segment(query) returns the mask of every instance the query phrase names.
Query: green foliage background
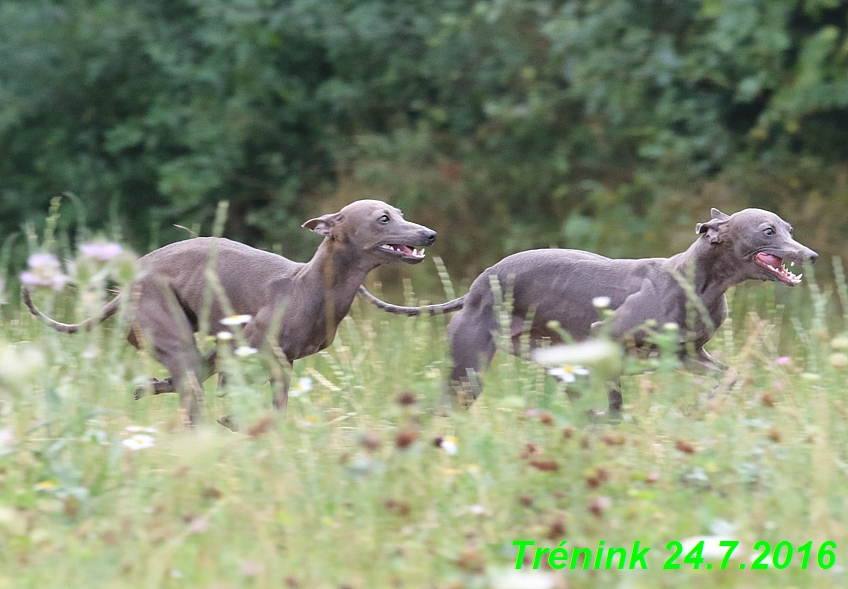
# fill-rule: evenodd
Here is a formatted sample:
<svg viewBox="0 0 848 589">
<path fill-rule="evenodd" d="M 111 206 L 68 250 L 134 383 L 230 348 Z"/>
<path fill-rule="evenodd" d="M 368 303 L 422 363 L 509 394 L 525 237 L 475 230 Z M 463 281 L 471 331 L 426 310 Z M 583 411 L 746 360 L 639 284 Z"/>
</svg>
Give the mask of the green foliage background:
<svg viewBox="0 0 848 589">
<path fill-rule="evenodd" d="M 848 217 L 848 3 L 831 0 L 415 0 L 227 0 L 6 0 L 0 4 L 0 230 L 7 236 L 27 220 L 42 222 L 50 197 L 69 190 L 85 201 L 89 224 L 103 228 L 118 226 L 141 251 L 185 236 L 173 223 L 209 230 L 217 200 L 231 201 L 227 236 L 306 259 L 316 243 L 298 224 L 314 213 L 332 210 L 352 199 L 370 196 L 388 199 L 442 234 L 436 248 L 456 278 L 467 279 L 508 252 L 553 244 L 590 249 L 614 256 L 658 255 L 685 247 L 711 205 L 732 210 L 753 205 L 777 211 L 796 225 L 801 240 L 825 254 L 843 250 Z"/>
</svg>

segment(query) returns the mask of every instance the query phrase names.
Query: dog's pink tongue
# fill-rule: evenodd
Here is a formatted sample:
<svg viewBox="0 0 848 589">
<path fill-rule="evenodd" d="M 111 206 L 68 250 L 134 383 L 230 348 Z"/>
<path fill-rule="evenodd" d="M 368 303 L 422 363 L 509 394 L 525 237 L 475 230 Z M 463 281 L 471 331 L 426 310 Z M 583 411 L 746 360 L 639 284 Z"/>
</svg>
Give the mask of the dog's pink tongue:
<svg viewBox="0 0 848 589">
<path fill-rule="evenodd" d="M 778 257 L 771 254 L 763 253 L 759 253 L 757 256 L 760 260 L 768 264 L 773 267 L 779 268 L 782 263 L 782 258 Z"/>
</svg>

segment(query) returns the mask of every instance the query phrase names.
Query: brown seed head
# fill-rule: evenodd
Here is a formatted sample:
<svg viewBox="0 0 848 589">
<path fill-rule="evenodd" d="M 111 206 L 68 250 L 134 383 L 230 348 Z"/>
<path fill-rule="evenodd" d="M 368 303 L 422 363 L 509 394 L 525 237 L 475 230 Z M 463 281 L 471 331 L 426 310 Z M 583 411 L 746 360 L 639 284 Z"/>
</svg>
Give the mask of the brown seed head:
<svg viewBox="0 0 848 589">
<path fill-rule="evenodd" d="M 675 448 L 679 451 L 688 454 L 694 454 L 697 450 L 693 443 L 682 439 L 678 439 L 675 444 Z"/>
<path fill-rule="evenodd" d="M 417 430 L 410 427 L 404 429 L 397 432 L 395 439 L 395 446 L 399 449 L 406 449 L 415 442 L 419 435 Z"/>
<path fill-rule="evenodd" d="M 565 521 L 562 517 L 558 517 L 549 524 L 545 537 L 554 541 L 562 539 L 566 533 L 566 525 Z"/>
<path fill-rule="evenodd" d="M 542 471 L 557 471 L 559 468 L 558 464 L 555 460 L 551 459 L 540 458 L 535 460 L 530 461 L 530 465 Z"/>
<path fill-rule="evenodd" d="M 410 514 L 411 510 L 411 505 L 407 500 L 390 498 L 385 500 L 384 505 L 386 509 L 393 512 L 399 516 L 404 517 Z"/>
<path fill-rule="evenodd" d="M 530 456 L 535 454 L 537 449 L 534 443 L 527 443 L 524 450 L 519 454 L 520 458 L 525 459 L 529 458 Z"/>
<path fill-rule="evenodd" d="M 586 476 L 586 483 L 589 488 L 596 488 L 609 479 L 609 471 L 602 467 L 596 467 L 589 472 Z"/>
<path fill-rule="evenodd" d="M 601 436 L 601 440 L 605 443 L 610 446 L 617 446 L 624 445 L 626 440 L 625 436 L 619 432 L 610 432 L 612 433 L 607 433 Z"/>
<path fill-rule="evenodd" d="M 382 444 L 382 441 L 379 433 L 369 430 L 362 433 L 360 438 L 360 442 L 363 447 L 370 452 L 375 452 L 379 450 Z"/>
<path fill-rule="evenodd" d="M 458 567 L 468 572 L 477 573 L 483 573 L 485 570 L 485 561 L 483 553 L 477 548 L 473 546 L 469 546 L 457 557 L 456 564 Z"/>
<path fill-rule="evenodd" d="M 396 395 L 395 399 L 398 404 L 402 406 L 409 406 L 413 405 L 417 403 L 417 398 L 413 392 L 407 391 L 402 391 Z"/>
<path fill-rule="evenodd" d="M 601 517 L 605 511 L 611 507 L 612 503 L 611 498 L 604 496 L 594 498 L 590 503 L 589 502 L 588 511 L 597 517 Z"/>
<path fill-rule="evenodd" d="M 221 498 L 223 494 L 217 487 L 211 485 L 204 488 L 201 494 L 202 498 L 206 500 L 216 500 Z"/>
</svg>

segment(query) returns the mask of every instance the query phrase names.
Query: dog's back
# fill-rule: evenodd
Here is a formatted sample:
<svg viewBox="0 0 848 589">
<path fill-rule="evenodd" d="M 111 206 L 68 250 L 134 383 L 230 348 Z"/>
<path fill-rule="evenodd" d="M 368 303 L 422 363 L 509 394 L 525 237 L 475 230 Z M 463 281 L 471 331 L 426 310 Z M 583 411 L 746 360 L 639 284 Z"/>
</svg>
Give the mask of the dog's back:
<svg viewBox="0 0 848 589">
<path fill-rule="evenodd" d="M 521 252 L 507 257 L 485 271 L 472 284 L 463 309 L 452 320 L 452 332 L 465 321 L 464 315 L 475 315 L 479 321 L 483 313 L 490 314 L 494 299 L 491 286 L 494 277 L 502 292 L 504 300 L 509 299 L 515 323 L 521 323 L 532 314 L 534 334 L 558 339 L 557 333 L 545 328 L 549 321 L 558 321 L 576 340 L 589 336 L 591 324 L 598 320 L 599 311 L 592 303 L 597 297 L 609 297 L 607 307 L 613 310 L 619 307 L 629 295 L 639 290 L 644 280 L 666 280 L 668 274 L 663 265 L 665 258 L 634 259 L 611 259 L 594 253 L 577 250 L 552 248 Z"/>
<path fill-rule="evenodd" d="M 218 329 L 217 321 L 223 317 L 223 311 L 206 278 L 210 257 L 215 256 L 214 268 L 235 314 L 249 314 L 262 305 L 258 301 L 267 301 L 270 295 L 268 289 L 275 284 L 274 276 L 281 278 L 294 276 L 303 265 L 289 260 L 281 256 L 254 248 L 225 238 L 199 237 L 167 245 L 140 258 L 140 267 L 145 274 L 141 281 L 155 283 L 160 288 L 163 283 L 170 286 L 183 306 L 196 314 L 200 312 L 205 297 L 213 296 L 211 312 L 212 328 Z"/>
</svg>

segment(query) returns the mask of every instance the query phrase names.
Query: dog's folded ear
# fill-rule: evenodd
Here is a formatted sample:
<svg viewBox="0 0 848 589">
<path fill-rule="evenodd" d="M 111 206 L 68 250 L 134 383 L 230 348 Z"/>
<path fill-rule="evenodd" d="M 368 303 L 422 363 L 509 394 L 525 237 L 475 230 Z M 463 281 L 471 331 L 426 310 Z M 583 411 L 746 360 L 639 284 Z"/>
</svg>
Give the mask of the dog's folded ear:
<svg viewBox="0 0 848 589">
<path fill-rule="evenodd" d="M 727 222 L 731 217 L 723 213 L 715 208 L 711 208 L 711 221 L 696 224 L 696 233 L 700 235 L 705 234 L 707 235 L 710 243 L 720 243 L 719 228 Z"/>
<path fill-rule="evenodd" d="M 332 228 L 343 220 L 343 216 L 339 213 L 330 213 L 317 218 L 311 219 L 302 224 L 302 227 L 306 228 L 324 237 L 332 236 Z"/>
</svg>

